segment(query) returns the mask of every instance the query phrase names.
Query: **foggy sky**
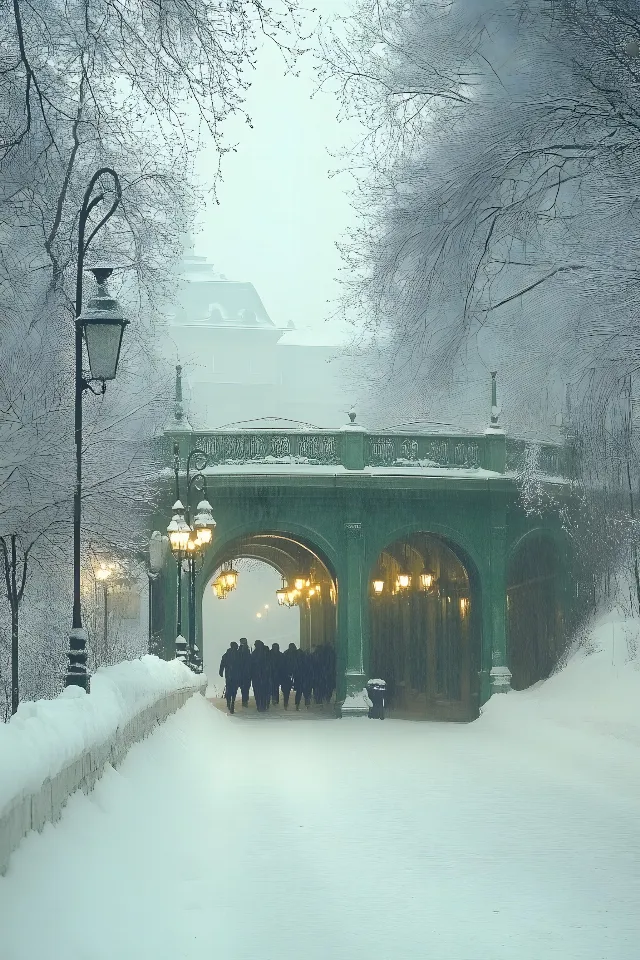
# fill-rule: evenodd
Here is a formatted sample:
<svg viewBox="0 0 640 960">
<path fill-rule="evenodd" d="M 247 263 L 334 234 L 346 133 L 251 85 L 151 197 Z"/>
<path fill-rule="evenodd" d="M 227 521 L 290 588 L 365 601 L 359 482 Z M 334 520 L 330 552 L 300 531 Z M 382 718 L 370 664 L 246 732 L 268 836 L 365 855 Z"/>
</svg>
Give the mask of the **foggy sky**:
<svg viewBox="0 0 640 960">
<path fill-rule="evenodd" d="M 274 43 L 262 43 L 246 106 L 253 123 L 253 130 L 243 121 L 232 119 L 226 128 L 230 142 L 238 143 L 238 153 L 227 154 L 218 191 L 219 207 L 211 200 L 195 231 L 195 253 L 208 256 L 227 278 L 253 282 L 274 322 L 280 327 L 293 320 L 297 327 L 325 328 L 333 308 L 326 303 L 339 295 L 339 287 L 335 279 L 341 262 L 335 245 L 346 227 L 354 221 L 346 192 L 352 182 L 350 176 L 343 173 L 329 179 L 329 171 L 341 163 L 329 155 L 353 143 L 358 134 L 358 125 L 335 120 L 340 106 L 331 91 L 320 91 L 311 99 L 317 83 L 317 65 L 310 53 L 299 62 L 300 77 L 284 76 L 285 65 Z M 211 146 L 200 154 L 195 171 L 205 184 L 210 184 L 216 161 Z M 350 0 L 323 0 L 322 15 L 348 11 Z"/>
</svg>

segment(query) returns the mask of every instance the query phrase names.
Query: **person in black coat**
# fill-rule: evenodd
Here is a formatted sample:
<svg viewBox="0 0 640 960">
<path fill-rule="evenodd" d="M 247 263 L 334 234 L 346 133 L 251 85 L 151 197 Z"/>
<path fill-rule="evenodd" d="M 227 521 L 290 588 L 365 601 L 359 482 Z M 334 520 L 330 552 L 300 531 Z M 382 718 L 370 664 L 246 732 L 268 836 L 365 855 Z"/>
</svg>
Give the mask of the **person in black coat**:
<svg viewBox="0 0 640 960">
<path fill-rule="evenodd" d="M 282 653 L 280 662 L 281 666 L 280 685 L 283 694 L 284 710 L 288 709 L 290 694 L 294 684 L 293 678 L 295 674 L 295 667 L 297 660 L 298 649 L 292 641 L 285 652 Z"/>
<path fill-rule="evenodd" d="M 279 704 L 279 695 L 282 678 L 282 659 L 283 655 L 280 650 L 279 644 L 275 641 L 271 647 L 269 656 L 271 681 L 271 699 L 273 704 Z"/>
<path fill-rule="evenodd" d="M 251 657 L 251 679 L 257 708 L 259 712 L 263 712 L 268 709 L 271 689 L 269 662 L 269 652 L 267 647 L 259 640 L 257 640 Z"/>
<path fill-rule="evenodd" d="M 230 714 L 234 714 L 235 702 L 239 685 L 238 670 L 238 643 L 234 641 L 230 645 L 220 661 L 219 676 L 225 676 L 225 696 L 227 704 L 227 708 Z"/>
<path fill-rule="evenodd" d="M 306 708 L 310 707 L 313 682 L 313 664 L 311 656 L 307 651 L 298 650 L 295 664 L 294 683 L 296 692 L 295 697 L 296 710 L 299 710 L 302 697 L 304 697 Z"/>
<path fill-rule="evenodd" d="M 248 647 L 247 638 L 240 638 L 238 653 L 238 678 L 241 694 L 243 707 L 248 707 L 249 696 L 249 692 L 251 684 L 251 654 Z"/>
</svg>

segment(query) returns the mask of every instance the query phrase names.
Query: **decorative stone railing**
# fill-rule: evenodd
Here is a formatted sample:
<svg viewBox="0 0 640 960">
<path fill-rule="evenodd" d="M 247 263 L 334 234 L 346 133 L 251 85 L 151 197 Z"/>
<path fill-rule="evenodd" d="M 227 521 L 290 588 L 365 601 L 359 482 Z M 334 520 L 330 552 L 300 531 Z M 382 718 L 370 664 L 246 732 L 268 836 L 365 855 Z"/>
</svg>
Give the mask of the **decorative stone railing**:
<svg viewBox="0 0 640 960">
<path fill-rule="evenodd" d="M 523 472 L 533 464 L 540 474 L 554 477 L 567 475 L 568 449 L 560 445 L 508 438 L 500 431 L 489 431 L 484 434 L 453 434 L 369 433 L 352 424 L 342 431 L 306 431 L 283 429 L 216 431 L 166 431 L 164 458 L 169 463 L 173 453 L 173 442 L 178 441 L 183 462 L 190 450 L 199 449 L 206 454 L 209 466 L 256 464 L 273 464 L 342 465 L 351 471 L 369 467 L 424 467 L 437 469 L 488 470 L 499 473 Z"/>
<path fill-rule="evenodd" d="M 56 712 L 62 716 L 62 732 L 69 723 L 68 713 L 71 709 L 67 701 L 52 701 L 47 704 L 52 722 L 46 738 L 39 732 L 38 724 L 34 733 L 28 732 L 29 716 L 22 722 L 24 746 L 29 748 L 21 759 L 27 783 L 21 785 L 17 771 L 0 768 L 0 772 L 14 781 L 2 783 L 0 794 L 0 877 L 6 872 L 12 854 L 30 831 L 41 831 L 46 823 L 55 823 L 60 817 L 69 797 L 77 791 L 90 792 L 108 765 L 117 766 L 125 757 L 131 746 L 145 738 L 160 724 L 179 709 L 195 694 L 205 694 L 207 682 L 205 676 L 193 676 L 179 687 L 180 679 L 174 665 L 158 661 L 156 672 L 162 679 L 164 669 L 167 689 L 153 691 L 153 674 L 148 690 L 140 689 L 140 706 L 135 706 L 135 683 L 140 677 L 133 672 L 128 679 L 134 690 L 122 689 L 122 704 L 112 705 L 108 697 L 99 698 L 98 709 L 104 713 L 101 724 L 89 716 L 84 732 L 79 723 L 74 736 L 64 736 L 54 721 Z M 94 728 L 106 730 L 95 742 L 80 745 L 85 737 L 94 736 Z M 54 768 L 48 777 L 39 772 L 46 759 Z M 9 723 L 5 731 L 9 738 L 12 732 Z M 81 719 L 81 712 L 76 711 L 73 718 Z M 186 677 L 190 672 L 178 664 Z M 115 673 L 114 668 L 108 668 L 104 674 Z M 63 756 L 65 762 L 56 762 Z"/>
</svg>

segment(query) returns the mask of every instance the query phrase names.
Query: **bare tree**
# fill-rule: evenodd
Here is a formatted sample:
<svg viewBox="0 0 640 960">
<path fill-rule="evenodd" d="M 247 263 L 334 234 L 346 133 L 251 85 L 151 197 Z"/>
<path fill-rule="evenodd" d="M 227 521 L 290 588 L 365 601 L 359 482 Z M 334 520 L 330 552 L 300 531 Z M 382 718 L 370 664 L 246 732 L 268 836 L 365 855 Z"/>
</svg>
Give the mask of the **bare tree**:
<svg viewBox="0 0 640 960">
<path fill-rule="evenodd" d="M 258 0 L 233 5 L 221 0 L 122 3 L 118 0 L 12 0 L 0 10 L 0 322 L 4 348 L 0 364 L 0 492 L 0 535 L 36 539 L 24 601 L 34 598 L 23 618 L 34 635 L 40 617 L 41 648 L 48 648 L 52 683 L 59 674 L 61 631 L 44 619 L 54 583 L 65 603 L 64 572 L 69 563 L 68 522 L 72 492 L 73 317 L 78 212 L 87 182 L 99 166 L 115 167 L 122 182 L 122 203 L 90 247 L 94 259 L 117 257 L 129 269 L 112 286 L 131 319 L 115 389 L 85 405 L 83 534 L 86 565 L 96 548 L 134 555 L 140 548 L 158 469 L 150 441 L 165 419 L 171 379 L 157 348 L 164 322 L 163 311 L 174 282 L 174 265 L 181 253 L 180 237 L 200 196 L 192 181 L 192 160 L 204 130 L 217 146 L 218 162 L 233 147 L 222 138 L 225 118 L 242 112 L 259 33 L 270 37 L 290 63 L 300 54 L 295 0 L 278 0 L 269 10 Z M 94 210 L 89 230 L 97 229 L 111 198 L 111 184 L 97 184 L 104 197 Z M 36 675 L 27 684 L 32 694 L 37 687 Z"/>
</svg>

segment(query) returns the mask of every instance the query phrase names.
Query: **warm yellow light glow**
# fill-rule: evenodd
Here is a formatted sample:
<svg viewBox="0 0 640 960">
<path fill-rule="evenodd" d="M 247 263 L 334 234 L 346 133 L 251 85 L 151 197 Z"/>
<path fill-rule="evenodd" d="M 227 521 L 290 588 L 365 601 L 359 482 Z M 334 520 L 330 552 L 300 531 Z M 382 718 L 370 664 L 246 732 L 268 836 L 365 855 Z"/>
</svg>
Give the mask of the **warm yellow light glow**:
<svg viewBox="0 0 640 960">
<path fill-rule="evenodd" d="M 265 604 L 264 607 L 265 610 L 269 610 L 269 604 Z"/>
<path fill-rule="evenodd" d="M 429 573 L 422 573 L 420 576 L 420 584 L 423 590 L 429 590 L 433 586 L 434 578 L 433 574 Z"/>
<path fill-rule="evenodd" d="M 180 527 L 177 529 L 169 529 L 169 535 L 170 545 L 173 552 L 178 552 L 186 550 L 191 535 L 191 531 L 185 523 L 184 528 Z"/>
<path fill-rule="evenodd" d="M 384 580 L 377 579 L 373 581 L 373 589 L 375 594 L 379 595 L 383 592 L 384 588 Z"/>
<path fill-rule="evenodd" d="M 262 617 L 262 613 L 258 612 L 256 615 L 256 618 L 261 619 Z"/>
<path fill-rule="evenodd" d="M 100 581 L 104 581 L 108 579 L 112 574 L 112 569 L 108 568 L 103 562 L 98 570 L 96 570 L 95 575 L 96 579 Z"/>
<path fill-rule="evenodd" d="M 411 576 L 408 574 L 402 573 L 398 575 L 397 584 L 400 589 L 406 589 L 410 586 L 411 582 Z"/>
<path fill-rule="evenodd" d="M 233 589 L 237 586 L 238 575 L 237 571 L 232 569 L 227 571 L 223 574 L 223 578 L 226 584 L 229 589 Z"/>
<path fill-rule="evenodd" d="M 467 597 L 462 597 L 459 602 L 460 608 L 460 612 L 463 617 L 467 614 L 469 607 L 469 601 Z"/>
<path fill-rule="evenodd" d="M 304 578 L 299 577 L 294 580 L 294 586 L 297 591 L 301 591 L 305 585 L 306 582 Z"/>
<path fill-rule="evenodd" d="M 213 535 L 213 533 L 211 529 L 207 527 L 200 527 L 197 531 L 197 538 L 200 545 L 205 546 L 211 543 Z"/>
</svg>

